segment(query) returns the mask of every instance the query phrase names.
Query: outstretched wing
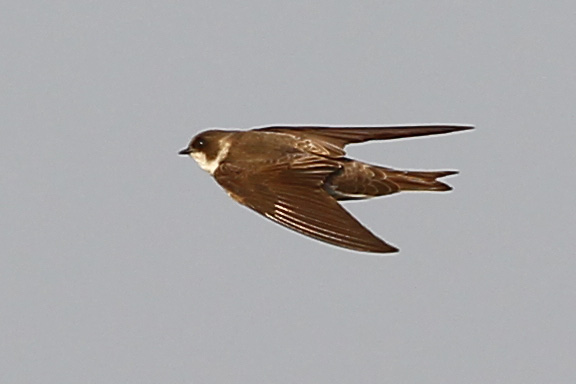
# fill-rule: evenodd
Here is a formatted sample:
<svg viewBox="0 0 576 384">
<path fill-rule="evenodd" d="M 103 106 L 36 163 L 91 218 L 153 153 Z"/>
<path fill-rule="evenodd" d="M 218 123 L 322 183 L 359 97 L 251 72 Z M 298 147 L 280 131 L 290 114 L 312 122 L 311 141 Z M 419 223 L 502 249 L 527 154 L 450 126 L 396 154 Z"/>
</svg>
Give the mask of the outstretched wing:
<svg viewBox="0 0 576 384">
<path fill-rule="evenodd" d="M 386 243 L 373 234 L 361 224 L 324 190 L 323 185 L 326 177 L 339 169 L 338 163 L 313 156 L 304 156 L 294 162 L 288 163 L 269 164 L 252 171 L 225 163 L 221 164 L 214 176 L 218 183 L 223 186 L 234 199 L 268 218 L 288 228 L 310 237 L 338 246 L 360 251 L 384 253 L 399 251 L 398 249 Z"/>
<path fill-rule="evenodd" d="M 373 140 L 387 140 L 412 137 L 442 134 L 473 129 L 473 126 L 445 125 L 421 125 L 417 126 L 359 127 L 303 126 L 274 126 L 257 129 L 259 131 L 289 134 L 299 139 L 303 144 L 302 149 L 325 156 L 340 157 L 345 155 L 344 147 L 348 144 L 355 143 L 360 143 Z"/>
</svg>

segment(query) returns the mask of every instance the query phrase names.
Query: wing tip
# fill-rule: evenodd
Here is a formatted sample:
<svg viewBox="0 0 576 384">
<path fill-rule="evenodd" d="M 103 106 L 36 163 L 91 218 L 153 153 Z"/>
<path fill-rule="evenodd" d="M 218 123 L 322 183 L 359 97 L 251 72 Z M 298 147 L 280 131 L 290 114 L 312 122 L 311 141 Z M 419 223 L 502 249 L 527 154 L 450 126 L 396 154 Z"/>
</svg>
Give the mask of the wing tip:
<svg viewBox="0 0 576 384">
<path fill-rule="evenodd" d="M 361 252 L 376 253 L 384 254 L 393 253 L 398 253 L 400 248 L 391 245 L 378 238 L 376 238 L 377 241 L 370 244 L 365 244 L 352 246 L 348 246 L 340 244 L 337 244 L 338 246 L 348 248 L 357 251 Z"/>
<path fill-rule="evenodd" d="M 377 248 L 368 252 L 377 253 L 398 253 L 399 251 L 399 249 L 386 243 L 383 244 L 383 245 L 378 248 Z"/>
<path fill-rule="evenodd" d="M 476 127 L 472 125 L 453 125 L 455 126 L 450 126 L 454 129 L 450 132 L 457 132 L 471 130 L 475 129 Z"/>
</svg>

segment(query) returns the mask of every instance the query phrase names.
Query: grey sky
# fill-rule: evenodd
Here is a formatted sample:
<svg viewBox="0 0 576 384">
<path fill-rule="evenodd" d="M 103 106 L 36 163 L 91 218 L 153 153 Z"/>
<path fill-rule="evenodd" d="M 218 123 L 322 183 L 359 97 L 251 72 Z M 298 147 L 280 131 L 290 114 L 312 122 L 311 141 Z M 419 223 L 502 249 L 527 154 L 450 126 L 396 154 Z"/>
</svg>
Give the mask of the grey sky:
<svg viewBox="0 0 576 384">
<path fill-rule="evenodd" d="M 576 80 L 574 3 L 566 1 L 314 2 L 297 0 L 289 2 L 114 2 L 28 1 L 5 4 L 0 15 L 0 179 L 2 187 L 0 206 L 0 383 L 567 383 L 576 381 L 576 316 L 574 163 Z M 338 249 L 289 232 L 233 202 L 192 160 L 176 156 L 194 134 L 208 127 L 246 128 L 272 124 L 384 124 L 457 123 L 477 125 L 476 131 L 446 136 L 352 146 L 350 156 L 399 169 L 459 169 L 461 174 L 448 180 L 454 193 L 409 193 L 346 205 L 366 226 L 402 250 L 396 257 L 379 257 Z"/>
</svg>

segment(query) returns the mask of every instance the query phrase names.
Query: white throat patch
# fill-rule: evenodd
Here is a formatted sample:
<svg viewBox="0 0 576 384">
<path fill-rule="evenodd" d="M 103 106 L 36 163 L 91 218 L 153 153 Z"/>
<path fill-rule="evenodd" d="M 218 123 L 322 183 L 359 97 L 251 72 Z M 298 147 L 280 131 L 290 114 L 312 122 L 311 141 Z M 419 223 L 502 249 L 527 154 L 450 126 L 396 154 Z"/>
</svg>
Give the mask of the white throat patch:
<svg viewBox="0 0 576 384">
<path fill-rule="evenodd" d="M 199 152 L 191 153 L 190 155 L 198 164 L 202 169 L 213 175 L 215 171 L 218 167 L 220 163 L 227 155 L 230 147 L 230 143 L 226 142 L 219 150 L 218 154 L 215 159 L 211 160 L 207 160 L 205 153 Z"/>
</svg>

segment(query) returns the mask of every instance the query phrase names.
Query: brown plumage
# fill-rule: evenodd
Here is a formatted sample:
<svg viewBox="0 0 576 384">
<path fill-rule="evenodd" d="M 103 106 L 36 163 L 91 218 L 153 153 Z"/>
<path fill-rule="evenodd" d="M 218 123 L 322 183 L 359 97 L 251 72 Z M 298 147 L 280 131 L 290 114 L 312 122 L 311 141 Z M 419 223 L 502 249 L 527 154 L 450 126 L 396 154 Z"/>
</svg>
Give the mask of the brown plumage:
<svg viewBox="0 0 576 384">
<path fill-rule="evenodd" d="M 360 251 L 385 253 L 399 250 L 374 235 L 338 204 L 337 200 L 364 199 L 391 194 L 401 191 L 449 191 L 451 187 L 437 179 L 458 173 L 454 171 L 401 171 L 369 164 L 346 158 L 344 148 L 346 144 L 447 133 L 471 129 L 467 126 L 438 126 L 387 127 L 269 127 L 245 131 L 233 131 L 213 130 L 198 134 L 180 154 L 189 155 L 197 160 L 200 166 L 212 174 L 216 180 L 235 200 L 283 226 L 327 243 Z"/>
</svg>

